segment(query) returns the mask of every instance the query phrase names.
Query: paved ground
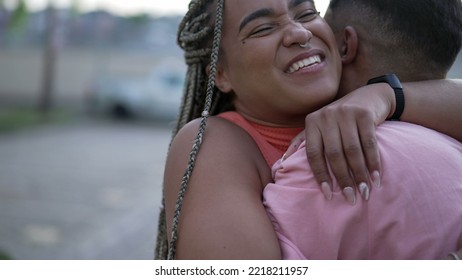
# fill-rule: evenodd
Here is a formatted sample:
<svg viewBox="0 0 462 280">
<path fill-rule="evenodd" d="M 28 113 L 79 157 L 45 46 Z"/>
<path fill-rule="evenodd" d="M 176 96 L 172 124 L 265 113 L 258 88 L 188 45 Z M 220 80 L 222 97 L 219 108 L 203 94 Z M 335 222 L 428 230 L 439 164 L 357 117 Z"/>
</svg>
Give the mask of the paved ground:
<svg viewBox="0 0 462 280">
<path fill-rule="evenodd" d="M 148 123 L 143 124 L 85 120 L 67 124 L 44 126 L 0 135 L 0 249 L 15 259 L 152 259 L 160 201 L 163 167 L 170 136 L 170 129 L 167 125 Z"/>
</svg>

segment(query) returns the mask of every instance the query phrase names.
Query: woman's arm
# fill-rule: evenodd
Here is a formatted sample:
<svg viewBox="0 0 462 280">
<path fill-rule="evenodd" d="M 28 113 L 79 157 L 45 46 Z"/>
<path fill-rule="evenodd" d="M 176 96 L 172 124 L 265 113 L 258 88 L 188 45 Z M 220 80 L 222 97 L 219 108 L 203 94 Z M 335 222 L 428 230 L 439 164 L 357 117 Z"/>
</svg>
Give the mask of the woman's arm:
<svg viewBox="0 0 462 280">
<path fill-rule="evenodd" d="M 462 79 L 457 80 L 435 80 L 407 83 L 403 83 L 406 105 L 400 120 L 421 125 L 438 131 L 456 139 L 462 142 Z"/>
<path fill-rule="evenodd" d="M 262 204 L 262 189 L 271 179 L 270 171 L 253 140 L 242 129 L 224 120 L 217 118 L 210 118 L 200 151 L 197 158 L 195 168 L 190 179 L 183 203 L 178 231 L 177 253 L 175 258 L 182 259 L 276 259 L 280 258 L 280 251 L 277 239 L 270 221 Z M 193 140 L 197 132 L 198 122 L 193 122 L 184 127 L 176 137 L 172 144 L 168 157 L 165 172 L 164 185 L 168 231 L 171 232 L 173 214 L 180 184 L 187 162 Z"/>
<path fill-rule="evenodd" d="M 375 134 L 375 128 L 394 113 L 395 107 L 395 100 L 393 90 L 386 84 L 382 83 L 361 87 L 333 103 L 307 116 L 306 125 L 307 155 L 315 176 L 319 184 L 326 183 L 332 185 L 327 166 L 328 163 L 341 188 L 350 187 L 357 189 L 362 182 L 366 182 L 369 188 L 374 185 L 380 185 L 381 166 Z M 406 106 L 400 120 L 424 126 L 446 134 L 462 142 L 462 113 L 462 80 L 434 80 L 410 83 L 403 83 Z M 299 143 L 300 138 L 293 141 Z M 292 153 L 293 148 L 288 153 Z"/>
</svg>

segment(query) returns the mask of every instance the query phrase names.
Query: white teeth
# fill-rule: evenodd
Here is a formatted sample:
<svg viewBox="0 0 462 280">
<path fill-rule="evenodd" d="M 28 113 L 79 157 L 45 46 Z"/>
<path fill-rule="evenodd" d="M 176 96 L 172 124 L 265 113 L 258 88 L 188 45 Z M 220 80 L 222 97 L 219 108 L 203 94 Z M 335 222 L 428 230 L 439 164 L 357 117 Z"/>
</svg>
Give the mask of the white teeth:
<svg viewBox="0 0 462 280">
<path fill-rule="evenodd" d="M 321 57 L 318 55 L 316 55 L 296 62 L 289 67 L 288 73 L 292 73 L 297 71 L 303 68 L 317 64 L 321 62 Z"/>
</svg>

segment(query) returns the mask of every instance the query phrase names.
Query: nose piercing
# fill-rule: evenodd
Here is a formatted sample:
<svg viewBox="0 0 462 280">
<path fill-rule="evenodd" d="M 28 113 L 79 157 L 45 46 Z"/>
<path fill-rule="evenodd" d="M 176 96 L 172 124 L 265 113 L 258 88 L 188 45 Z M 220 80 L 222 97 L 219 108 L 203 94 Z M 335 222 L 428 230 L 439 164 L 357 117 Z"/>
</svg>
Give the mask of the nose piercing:
<svg viewBox="0 0 462 280">
<path fill-rule="evenodd" d="M 302 48 L 307 48 L 308 46 L 308 42 L 303 43 L 305 44 L 299 43 L 299 46 Z"/>
</svg>

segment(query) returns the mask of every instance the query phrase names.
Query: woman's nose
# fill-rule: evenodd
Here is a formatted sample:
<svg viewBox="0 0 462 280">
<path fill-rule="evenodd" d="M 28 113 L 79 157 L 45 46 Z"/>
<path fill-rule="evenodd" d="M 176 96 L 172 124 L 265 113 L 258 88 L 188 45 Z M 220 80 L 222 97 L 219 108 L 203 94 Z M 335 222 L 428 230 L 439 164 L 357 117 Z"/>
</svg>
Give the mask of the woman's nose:
<svg viewBox="0 0 462 280">
<path fill-rule="evenodd" d="M 292 23 L 287 24 L 284 35 L 283 42 L 283 43 L 285 47 L 289 47 L 293 45 L 305 45 L 309 43 L 313 36 L 313 35 L 309 29 L 301 23 L 296 22 L 292 22 Z"/>
</svg>

